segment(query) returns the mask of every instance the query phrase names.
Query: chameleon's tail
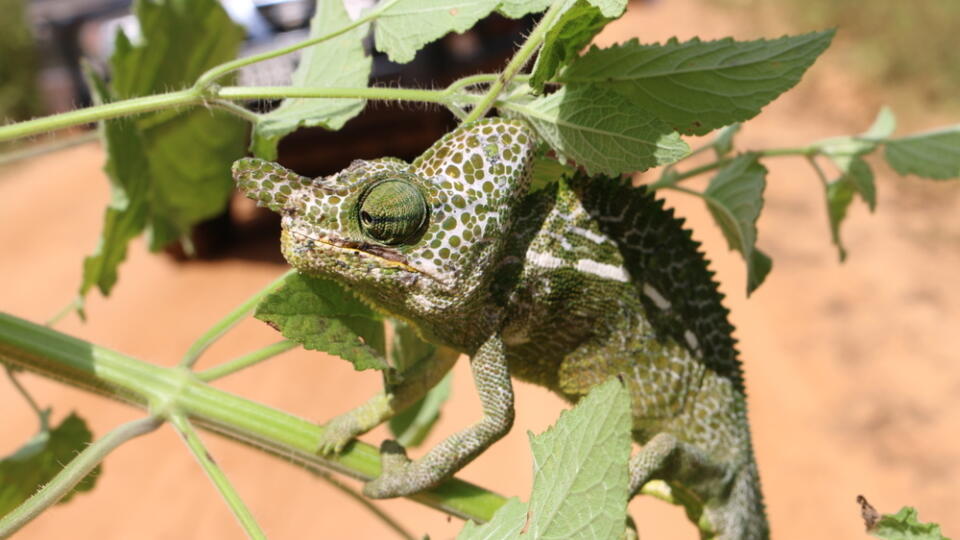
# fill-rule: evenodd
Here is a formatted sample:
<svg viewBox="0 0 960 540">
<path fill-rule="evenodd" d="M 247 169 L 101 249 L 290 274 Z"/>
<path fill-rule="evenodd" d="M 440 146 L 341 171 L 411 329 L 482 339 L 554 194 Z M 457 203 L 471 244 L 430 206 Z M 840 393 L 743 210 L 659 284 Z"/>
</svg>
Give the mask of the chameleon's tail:
<svg viewBox="0 0 960 540">
<path fill-rule="evenodd" d="M 769 540 L 769 527 L 766 517 L 759 481 L 756 463 L 751 459 L 749 463 L 743 466 L 734 478 L 729 495 L 725 502 L 712 508 L 707 508 L 706 512 L 715 529 L 720 532 L 717 536 L 717 540 Z"/>
</svg>

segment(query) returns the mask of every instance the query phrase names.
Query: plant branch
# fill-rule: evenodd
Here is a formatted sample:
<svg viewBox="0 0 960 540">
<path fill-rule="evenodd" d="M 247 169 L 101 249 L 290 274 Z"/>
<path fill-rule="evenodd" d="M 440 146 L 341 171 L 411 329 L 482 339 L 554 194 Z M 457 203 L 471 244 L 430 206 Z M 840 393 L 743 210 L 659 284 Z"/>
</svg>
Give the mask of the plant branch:
<svg viewBox="0 0 960 540">
<path fill-rule="evenodd" d="M 348 496 L 363 506 L 372 513 L 405 540 L 416 540 L 416 536 L 409 532 L 398 522 L 392 517 L 371 501 L 355 490 L 341 482 L 330 474 L 322 471 L 318 476 L 332 486 Z"/>
<path fill-rule="evenodd" d="M 501 92 L 526 64 L 545 40 L 548 31 L 563 12 L 564 0 L 557 0 L 551 5 L 527 39 L 500 74 L 491 84 L 483 98 L 473 109 L 464 121 L 464 123 L 475 121 L 485 116 L 497 100 Z"/>
<path fill-rule="evenodd" d="M 444 90 L 432 90 L 397 88 L 377 87 L 336 88 L 316 87 L 271 86 L 265 87 L 249 86 L 231 87 L 220 87 L 216 92 L 216 96 L 223 99 L 237 100 L 266 98 L 270 99 L 285 98 L 358 98 L 367 99 L 421 101 L 445 104 L 451 100 L 451 95 Z M 456 97 L 469 99 L 468 95 Z"/>
<path fill-rule="evenodd" d="M 0 312 L 0 362 L 26 369 L 71 385 L 97 392 L 107 397 L 144 407 L 149 405 L 156 410 L 179 410 L 189 417 L 195 425 L 251 446 L 313 471 L 331 469 L 366 482 L 380 474 L 379 450 L 375 447 L 359 441 L 352 442 L 339 454 L 327 457 L 316 455 L 324 428 L 306 420 L 218 389 L 199 381 L 195 374 L 181 367 L 167 368 L 148 363 L 72 337 L 52 329 Z M 452 479 L 432 489 L 412 495 L 408 498 L 455 516 L 482 522 L 487 521 L 506 500 L 501 496 L 463 481 Z"/>
<path fill-rule="evenodd" d="M 207 348 L 217 341 L 232 328 L 238 324 L 254 309 L 261 299 L 278 288 L 285 278 L 294 274 L 296 270 L 290 269 L 279 277 L 238 306 L 197 339 L 186 352 L 179 365 L 188 368 L 192 367 Z"/>
<path fill-rule="evenodd" d="M 664 172 L 657 181 L 649 185 L 648 189 L 655 190 L 665 188 L 672 188 L 679 182 L 722 167 L 734 159 L 733 157 L 723 157 L 682 173 L 675 172 L 673 168 L 678 162 L 664 168 Z M 760 157 L 802 156 L 812 159 L 821 152 L 817 146 L 808 147 L 780 148 L 752 151 Z M 711 148 L 713 144 L 702 147 L 684 157 L 681 161 L 689 158 L 707 148 Z M 682 188 L 677 191 L 690 191 Z"/>
<path fill-rule="evenodd" d="M 300 345 L 294 341 L 286 340 L 282 340 L 228 362 L 219 365 L 197 373 L 196 375 L 199 380 L 206 382 L 210 382 L 221 378 L 271 358 L 296 347 Z"/>
<path fill-rule="evenodd" d="M 198 104 L 202 102 L 202 95 L 192 90 L 180 90 L 180 91 L 135 98 L 108 103 L 3 126 L 0 126 L 0 141 L 10 140 L 65 128 L 109 119 L 176 107 Z"/>
<path fill-rule="evenodd" d="M 188 419 L 181 412 L 177 411 L 169 415 L 168 419 L 178 432 L 210 479 L 214 484 L 249 538 L 266 540 L 266 537 L 248 509 L 223 472 L 215 462 L 205 447 Z"/>
<path fill-rule="evenodd" d="M 43 431 L 49 429 L 48 422 L 49 411 L 42 410 L 26 389 L 18 380 L 12 368 L 8 366 L 4 366 L 8 377 L 12 384 L 27 402 L 38 418 L 40 425 L 40 430 Z"/>
<path fill-rule="evenodd" d="M 111 452 L 122 444 L 134 438 L 153 431 L 162 424 L 162 420 L 152 416 L 121 425 L 87 447 L 71 461 L 49 482 L 18 507 L 0 519 L 0 538 L 7 538 L 48 508 L 56 503 L 71 490 Z"/>
</svg>

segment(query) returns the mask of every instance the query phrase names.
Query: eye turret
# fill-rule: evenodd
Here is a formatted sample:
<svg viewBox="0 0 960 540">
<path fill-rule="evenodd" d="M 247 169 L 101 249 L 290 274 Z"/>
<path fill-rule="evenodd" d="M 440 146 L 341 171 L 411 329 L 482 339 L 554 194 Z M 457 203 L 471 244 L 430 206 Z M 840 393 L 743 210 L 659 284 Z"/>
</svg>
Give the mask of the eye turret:
<svg viewBox="0 0 960 540">
<path fill-rule="evenodd" d="M 418 188 L 409 182 L 401 179 L 389 179 L 372 185 L 364 194 L 358 206 L 359 223 L 364 234 L 378 242 L 388 245 L 408 243 L 416 238 L 423 230 L 428 220 L 429 210 L 426 199 Z"/>
</svg>

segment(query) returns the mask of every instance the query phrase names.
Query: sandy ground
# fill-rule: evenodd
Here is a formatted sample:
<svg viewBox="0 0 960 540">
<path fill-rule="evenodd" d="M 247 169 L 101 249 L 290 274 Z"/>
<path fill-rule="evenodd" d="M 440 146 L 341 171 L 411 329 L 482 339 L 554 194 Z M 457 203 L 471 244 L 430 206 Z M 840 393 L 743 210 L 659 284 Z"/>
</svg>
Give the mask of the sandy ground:
<svg viewBox="0 0 960 540">
<path fill-rule="evenodd" d="M 960 449 L 960 360 L 954 343 L 960 323 L 960 291 L 955 283 L 960 260 L 960 184 L 898 179 L 881 166 L 877 215 L 856 202 L 844 230 L 851 258 L 841 266 L 829 241 L 819 184 L 802 159 L 768 160 L 770 173 L 759 243 L 776 263 L 767 283 L 748 301 L 744 296 L 744 265 L 727 247 L 700 202 L 681 195 L 667 197 L 688 219 L 712 260 L 728 297 L 746 370 L 754 439 L 775 539 L 865 538 L 854 497 L 863 493 L 882 511 L 894 511 L 904 504 L 917 505 L 922 519 L 940 521 L 947 535 L 960 535 Z M 94 247 L 108 193 L 99 145 L 91 144 L 0 170 L 0 309 L 37 321 L 45 320 L 71 299 L 79 280 L 81 258 Z M 108 459 L 96 490 L 48 512 L 26 527 L 16 538 L 233 538 L 242 536 L 227 509 L 174 433 L 166 428 L 122 447 Z M 285 269 L 280 264 L 234 259 L 178 264 L 165 257 L 149 256 L 137 241 L 110 301 L 91 297 L 87 325 L 70 318 L 58 328 L 97 343 L 162 365 L 171 365 L 202 330 Z M 360 506 L 301 470 L 208 434 L 209 447 L 271 538 L 388 538 L 392 534 Z M 799 145 L 818 138 L 861 130 L 869 124 L 883 94 L 859 86 L 831 50 L 799 86 L 745 127 L 740 142 L 749 149 Z M 223 388 L 319 421 L 348 409 L 377 391 L 378 375 L 354 372 L 345 362 L 297 350 L 264 365 L 222 380 Z M 639 34 L 644 41 L 693 36 L 750 38 L 782 34 L 783 26 L 763 25 L 708 4 L 678 0 L 634 7 L 598 39 L 606 44 Z M 554 421 L 564 404 L 539 388 L 518 384 L 518 418 L 513 432 L 462 472 L 461 477 L 505 494 L 526 497 L 532 482 L 526 431 L 539 432 Z M 99 435 L 139 412 L 34 376 L 21 378 L 42 404 L 52 405 L 57 419 L 77 409 Z M 696 539 L 679 508 L 646 499 L 630 505 L 645 539 Z M 12 388 L 0 382 L 0 454 L 10 453 L 33 433 L 35 418 Z M 462 525 L 458 521 L 402 499 L 381 504 L 415 533 L 450 539 Z M 478 418 L 479 406 L 464 362 L 457 367 L 453 399 L 429 444 Z M 216 364 L 277 339 L 272 329 L 251 320 L 210 350 L 200 367 Z M 951 121 L 933 112 L 905 123 L 914 130 Z M 364 438 L 375 445 L 384 436 L 381 430 Z"/>
</svg>

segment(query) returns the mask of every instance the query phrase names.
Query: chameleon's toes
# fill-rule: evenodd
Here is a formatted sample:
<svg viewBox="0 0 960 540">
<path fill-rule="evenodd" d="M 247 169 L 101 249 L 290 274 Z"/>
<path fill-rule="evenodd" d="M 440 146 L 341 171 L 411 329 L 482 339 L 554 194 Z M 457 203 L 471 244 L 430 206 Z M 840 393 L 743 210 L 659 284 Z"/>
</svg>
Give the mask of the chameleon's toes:
<svg viewBox="0 0 960 540">
<path fill-rule="evenodd" d="M 379 477 L 366 483 L 363 488 L 363 494 L 368 497 L 377 499 L 395 497 L 409 494 L 420 490 L 411 480 L 412 473 L 411 461 L 407 456 L 404 448 L 394 440 L 384 440 L 380 447 L 381 463 L 381 473 Z"/>
<path fill-rule="evenodd" d="M 324 431 L 319 440 L 317 450 L 320 455 L 327 455 L 340 453 L 347 444 L 357 436 L 357 431 L 352 427 L 353 423 L 342 421 L 339 417 L 333 419 L 324 426 Z"/>
</svg>

